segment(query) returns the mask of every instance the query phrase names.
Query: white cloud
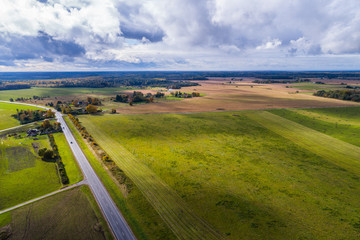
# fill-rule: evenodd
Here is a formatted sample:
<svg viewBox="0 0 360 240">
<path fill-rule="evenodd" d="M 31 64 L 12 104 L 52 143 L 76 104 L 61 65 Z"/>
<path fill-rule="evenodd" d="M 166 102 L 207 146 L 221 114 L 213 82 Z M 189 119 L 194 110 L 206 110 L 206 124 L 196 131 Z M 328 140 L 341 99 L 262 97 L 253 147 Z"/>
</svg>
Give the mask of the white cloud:
<svg viewBox="0 0 360 240">
<path fill-rule="evenodd" d="M 261 45 L 256 47 L 257 50 L 263 50 L 274 49 L 280 46 L 283 43 L 278 39 L 273 39 L 272 41 L 268 41 Z"/>
<path fill-rule="evenodd" d="M 358 0 L 252 0 L 174 0 L 170 1 L 158 0 L 50 0 L 46 1 L 26 0 L 2 0 L 0 11 L 0 60 L 6 59 L 10 62 L 18 61 L 52 60 L 54 65 L 69 58 L 83 66 L 87 63 L 92 67 L 100 61 L 103 63 L 115 61 L 141 65 L 145 63 L 152 63 L 159 68 L 165 67 L 213 68 L 218 65 L 227 68 L 239 68 L 253 61 L 260 69 L 269 66 L 265 62 L 296 62 L 304 57 L 318 55 L 327 56 L 322 61 L 335 61 L 330 55 L 342 57 L 349 54 L 358 56 L 360 52 L 360 6 Z M 258 54 L 263 51 L 265 59 L 258 61 Z M 52 63 L 48 61 L 45 65 L 49 67 Z M 44 39 L 51 41 L 45 44 Z M 76 54 L 71 53 L 75 48 Z"/>
</svg>

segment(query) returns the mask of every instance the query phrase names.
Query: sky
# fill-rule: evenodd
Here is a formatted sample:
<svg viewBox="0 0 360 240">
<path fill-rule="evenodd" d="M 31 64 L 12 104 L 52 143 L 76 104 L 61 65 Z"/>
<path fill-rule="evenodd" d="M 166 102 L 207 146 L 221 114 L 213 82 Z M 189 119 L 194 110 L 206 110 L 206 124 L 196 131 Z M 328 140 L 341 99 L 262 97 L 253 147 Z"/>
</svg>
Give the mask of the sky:
<svg viewBox="0 0 360 240">
<path fill-rule="evenodd" d="M 210 71 L 229 70 L 233 71 L 252 70 L 360 70 L 360 0 L 164 0 L 1 0 L 0 7 L 0 71 L 90 71 L 109 70 L 113 71 L 154 70 L 206 70 Z"/>
</svg>

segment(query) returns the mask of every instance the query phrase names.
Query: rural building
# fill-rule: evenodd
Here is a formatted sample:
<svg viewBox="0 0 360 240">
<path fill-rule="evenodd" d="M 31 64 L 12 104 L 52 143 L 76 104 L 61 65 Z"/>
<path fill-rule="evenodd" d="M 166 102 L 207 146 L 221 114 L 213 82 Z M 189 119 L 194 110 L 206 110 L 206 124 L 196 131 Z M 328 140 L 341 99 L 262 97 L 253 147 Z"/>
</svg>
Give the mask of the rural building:
<svg viewBox="0 0 360 240">
<path fill-rule="evenodd" d="M 27 132 L 27 136 L 36 136 L 41 132 L 39 130 L 35 129 L 28 129 Z"/>
</svg>

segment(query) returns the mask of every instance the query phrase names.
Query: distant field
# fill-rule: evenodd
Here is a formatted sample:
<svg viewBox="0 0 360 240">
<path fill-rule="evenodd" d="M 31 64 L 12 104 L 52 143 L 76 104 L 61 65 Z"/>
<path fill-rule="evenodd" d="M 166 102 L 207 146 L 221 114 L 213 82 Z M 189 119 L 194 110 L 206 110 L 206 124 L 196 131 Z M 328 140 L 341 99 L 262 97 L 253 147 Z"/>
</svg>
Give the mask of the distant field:
<svg viewBox="0 0 360 240">
<path fill-rule="evenodd" d="M 0 101 L 0 130 L 1 130 L 13 127 L 18 126 L 20 125 L 19 121 L 12 117 L 10 116 L 17 113 L 16 109 L 22 110 L 21 109 L 26 110 L 30 109 L 33 110 L 37 110 L 41 109 L 39 108 L 28 106 L 6 103 L 1 103 Z M 0 91 L 0 98 L 2 96 Z"/>
<path fill-rule="evenodd" d="M 40 96 L 48 96 L 52 97 L 63 96 L 73 95 L 96 94 L 114 94 L 115 92 L 120 91 L 126 90 L 129 88 L 46 88 L 34 87 L 30 89 L 12 90 L 10 90 L 0 91 L 0 100 L 4 100 L 8 101 L 10 98 L 17 99 L 15 98 L 20 97 L 29 98 L 35 96 L 33 95 Z"/>
<path fill-rule="evenodd" d="M 55 163 L 45 162 L 40 159 L 33 149 L 32 144 L 39 147 L 45 147 L 50 148 L 47 136 L 41 136 L 35 141 L 28 138 L 14 139 L 16 138 L 0 139 L 0 209 L 4 209 L 59 189 L 61 186 L 56 168 Z"/>
<path fill-rule="evenodd" d="M 203 112 L 228 111 L 258 109 L 287 108 L 316 107 L 354 106 L 359 106 L 360 104 L 347 101 L 343 101 L 312 96 L 311 94 L 300 94 L 305 91 L 300 90 L 300 93 L 296 93 L 297 88 L 286 88 L 286 84 L 257 84 L 247 81 L 239 81 L 229 84 L 229 78 L 212 78 L 207 81 L 199 81 L 200 86 L 190 87 L 184 87 L 179 91 L 186 92 L 191 92 L 195 91 L 201 93 L 202 97 L 182 99 L 175 101 L 171 99 L 150 104 L 142 104 L 131 106 L 128 104 L 111 104 L 111 108 L 116 108 L 120 114 L 141 114 L 164 113 L 180 113 Z M 157 89 L 142 91 L 147 92 L 156 93 Z"/>
<path fill-rule="evenodd" d="M 292 84 L 288 84 L 288 86 L 293 87 L 295 87 L 302 90 L 321 90 L 325 89 L 327 90 L 331 89 L 332 90 L 341 89 L 345 89 L 346 86 L 345 85 L 335 84 L 324 84 L 306 83 L 296 83 Z"/>
<path fill-rule="evenodd" d="M 272 125 L 266 126 L 268 120 L 259 112 L 244 111 L 240 112 L 191 114 L 141 115 L 127 115 L 81 116 L 80 119 L 101 146 L 113 157 L 116 162 L 136 184 L 145 184 L 138 180 L 146 177 L 152 185 L 157 184 L 157 177 L 174 189 L 190 209 L 231 239 L 275 239 L 358 239 L 360 235 L 360 182 L 358 148 L 269 113 Z M 313 139 L 335 144 L 331 153 L 337 153 L 330 157 L 325 151 L 317 152 L 315 148 L 307 147 L 307 142 L 311 143 Z M 148 187 L 145 196 L 153 191 L 155 195 L 148 197 L 148 201 L 156 201 L 156 196 L 162 195 L 161 188 Z M 285 126 L 292 130 L 277 133 L 273 128 L 279 119 L 284 122 L 279 126 Z M 288 138 L 293 129 L 299 130 L 294 138 Z M 303 134 L 315 134 L 313 138 L 302 138 Z M 149 176 L 149 170 L 155 174 L 155 178 Z M 174 198 L 168 198 L 170 207 Z M 156 206 L 156 202 L 151 203 Z"/>
<path fill-rule="evenodd" d="M 91 193 L 90 189 L 86 186 L 82 186 L 50 197 L 28 205 L 4 214 L 0 215 L 0 232 L 3 226 L 10 226 L 10 230 L 12 234 L 10 239 L 61 239 L 113 239 L 112 236 L 97 204 Z"/>
</svg>

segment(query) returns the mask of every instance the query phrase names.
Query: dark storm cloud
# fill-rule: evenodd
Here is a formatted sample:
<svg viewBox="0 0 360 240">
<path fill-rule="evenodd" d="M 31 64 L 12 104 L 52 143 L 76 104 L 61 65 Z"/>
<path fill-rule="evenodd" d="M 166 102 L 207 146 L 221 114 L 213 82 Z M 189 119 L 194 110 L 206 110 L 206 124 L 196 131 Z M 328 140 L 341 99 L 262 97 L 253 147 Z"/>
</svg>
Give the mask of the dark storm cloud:
<svg viewBox="0 0 360 240">
<path fill-rule="evenodd" d="M 4 58 L 16 60 L 23 60 L 41 58 L 49 62 L 53 61 L 53 57 L 66 57 L 70 58 L 82 56 L 85 52 L 84 48 L 75 43 L 66 41 L 56 40 L 52 37 L 44 33 L 39 33 L 39 36 L 34 37 L 32 36 L 7 36 L 7 38 L 0 38 L 0 46 L 8 50 L 7 54 L 3 54 L 0 58 Z"/>
</svg>

